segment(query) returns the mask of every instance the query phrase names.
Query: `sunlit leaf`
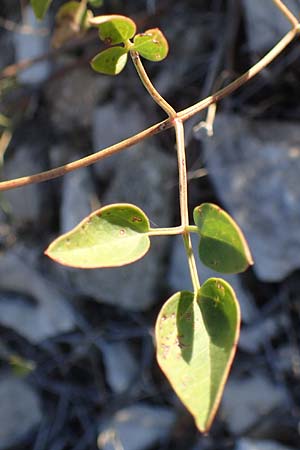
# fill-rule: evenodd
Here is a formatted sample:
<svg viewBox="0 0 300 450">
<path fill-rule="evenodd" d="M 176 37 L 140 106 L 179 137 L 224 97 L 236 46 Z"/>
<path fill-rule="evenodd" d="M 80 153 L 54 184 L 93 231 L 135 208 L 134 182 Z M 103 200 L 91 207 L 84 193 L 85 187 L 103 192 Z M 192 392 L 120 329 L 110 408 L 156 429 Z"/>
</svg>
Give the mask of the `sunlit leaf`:
<svg viewBox="0 0 300 450">
<path fill-rule="evenodd" d="M 116 267 L 131 263 L 139 259 L 146 254 L 150 246 L 150 241 L 148 236 L 149 226 L 149 221 L 145 214 L 138 207 L 128 204 L 116 204 L 104 207 L 93 213 L 85 219 L 74 229 L 58 238 L 49 246 L 45 253 L 54 260 L 64 265 L 75 267 L 85 268 Z"/>
<path fill-rule="evenodd" d="M 53 0 L 30 0 L 30 2 L 36 17 L 39 19 L 43 19 L 52 1 Z"/>
<path fill-rule="evenodd" d="M 205 265 L 221 273 L 236 273 L 245 271 L 253 262 L 249 248 L 245 239 L 239 227 L 229 214 L 216 205 L 205 203 L 194 209 L 194 220 L 200 235 L 199 254 L 200 258 Z"/>
<path fill-rule="evenodd" d="M 113 47 L 105 50 L 101 52 L 94 57 L 91 62 L 91 67 L 96 71 L 104 74 L 111 75 L 116 75 L 120 73 L 124 68 L 127 62 L 128 56 L 127 50 L 122 47 L 116 46 L 118 47 Z"/>
<path fill-rule="evenodd" d="M 162 32 L 157 28 L 151 29 L 143 33 L 136 35 L 134 39 L 134 45 L 133 49 L 137 51 L 141 56 L 149 60 L 154 61 L 161 61 L 167 56 L 169 47 L 166 39 Z"/>
<path fill-rule="evenodd" d="M 90 20 L 90 24 L 99 28 L 99 35 L 101 40 L 110 45 L 118 44 L 124 42 L 129 39 L 133 37 L 136 31 L 136 26 L 135 22 L 131 19 L 125 16 L 119 15 L 102 15 L 94 17 Z"/>
<path fill-rule="evenodd" d="M 209 429 L 218 408 L 225 384 L 234 356 L 239 335 L 240 321 L 240 310 L 234 292 L 228 283 L 220 279 L 214 278 L 206 281 L 196 295 L 186 291 L 176 293 L 164 304 L 159 314 L 156 325 L 157 360 L 159 364 L 179 398 L 194 417 L 197 427 L 203 432 Z"/>
</svg>

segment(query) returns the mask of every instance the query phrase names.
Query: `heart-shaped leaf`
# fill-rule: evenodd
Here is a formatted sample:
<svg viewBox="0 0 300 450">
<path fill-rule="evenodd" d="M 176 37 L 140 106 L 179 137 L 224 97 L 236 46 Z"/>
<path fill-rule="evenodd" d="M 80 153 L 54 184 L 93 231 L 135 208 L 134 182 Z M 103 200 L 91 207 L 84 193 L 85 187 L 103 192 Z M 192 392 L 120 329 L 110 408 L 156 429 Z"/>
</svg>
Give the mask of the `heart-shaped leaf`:
<svg viewBox="0 0 300 450">
<path fill-rule="evenodd" d="M 119 46 L 115 46 L 117 47 L 112 47 L 105 50 L 101 52 L 94 57 L 91 62 L 91 66 L 94 70 L 103 74 L 112 75 L 116 75 L 120 73 L 124 68 L 127 62 L 128 56 L 127 50 Z"/>
<path fill-rule="evenodd" d="M 199 255 L 202 262 L 207 266 L 221 273 L 237 273 L 245 271 L 253 262 L 249 248 L 241 230 L 234 220 L 226 212 L 216 205 L 205 203 L 194 209 L 194 220 L 201 237 L 199 247 Z"/>
<path fill-rule="evenodd" d="M 119 15 L 103 15 L 94 17 L 90 20 L 90 24 L 99 28 L 99 36 L 101 40 L 110 45 L 118 44 L 124 42 L 133 37 L 136 31 L 136 26 L 135 22 L 131 19 L 125 16 Z"/>
<path fill-rule="evenodd" d="M 143 257 L 147 252 L 150 246 L 150 241 L 148 236 L 149 226 L 149 221 L 144 212 L 134 205 L 126 204 L 115 204 L 104 207 L 93 213 L 82 221 L 79 225 L 69 232 L 56 239 L 48 248 L 45 253 L 48 256 L 61 264 L 73 267 L 87 268 L 116 267 L 131 263 Z"/>
<path fill-rule="evenodd" d="M 53 0 L 31 0 L 31 5 L 36 17 L 39 19 L 43 19 L 52 1 Z"/>
<path fill-rule="evenodd" d="M 133 49 L 137 51 L 140 55 L 146 59 L 153 61 L 160 61 L 164 59 L 167 55 L 169 50 L 168 43 L 165 37 L 161 31 L 157 28 L 153 29 L 150 29 L 141 34 L 137 34 L 134 39 L 134 44 Z"/>
<path fill-rule="evenodd" d="M 239 335 L 240 321 L 240 310 L 234 292 L 228 283 L 221 279 L 211 278 L 205 282 L 197 294 L 185 291 L 174 294 L 164 305 L 159 314 L 156 325 L 157 361 L 180 399 L 194 417 L 198 429 L 203 433 L 210 428 L 220 402 L 224 387 L 234 356 Z"/>
</svg>

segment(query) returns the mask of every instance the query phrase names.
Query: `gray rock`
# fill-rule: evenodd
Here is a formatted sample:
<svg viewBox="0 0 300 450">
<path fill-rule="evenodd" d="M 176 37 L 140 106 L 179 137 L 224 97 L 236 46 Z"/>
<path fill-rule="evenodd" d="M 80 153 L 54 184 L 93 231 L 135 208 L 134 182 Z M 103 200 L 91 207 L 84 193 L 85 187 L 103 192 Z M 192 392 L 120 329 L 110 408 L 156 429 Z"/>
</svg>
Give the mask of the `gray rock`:
<svg viewBox="0 0 300 450">
<path fill-rule="evenodd" d="M 13 33 L 7 32 L 3 32 L 3 29 L 1 33 L 0 46 L 0 70 L 4 69 L 7 66 L 13 63 L 14 61 L 14 48 Z"/>
<path fill-rule="evenodd" d="M 88 215 L 92 212 L 94 204 L 97 202 L 96 195 L 89 168 L 83 168 L 81 169 L 70 173 L 64 176 L 62 191 L 62 199 L 60 211 L 60 221 L 62 234 L 70 230 L 74 227 Z"/>
<path fill-rule="evenodd" d="M 208 268 L 199 260 L 197 248 L 200 240 L 196 234 L 192 234 L 191 237 L 197 265 L 200 281 L 202 283 L 209 278 L 214 277 L 219 277 L 224 279 L 231 284 L 236 294 L 241 307 L 242 320 L 247 323 L 251 322 L 255 315 L 255 310 L 254 301 L 251 296 L 243 287 L 238 276 L 236 275 L 228 275 L 220 274 Z M 192 290 L 192 284 L 186 258 L 186 254 L 181 236 L 174 236 L 172 239 L 172 256 L 170 260 L 169 272 L 167 278 L 170 286 L 174 292 L 187 289 Z"/>
<path fill-rule="evenodd" d="M 287 374 L 291 373 L 295 373 L 300 374 L 300 357 L 297 347 L 296 349 L 296 344 L 292 345 L 289 343 L 285 343 L 287 344 L 282 345 L 278 348 L 276 352 L 278 356 L 277 365 L 278 369 L 282 372 L 286 372 Z"/>
<path fill-rule="evenodd" d="M 58 334 L 70 331 L 74 326 L 74 320 L 73 315 L 67 304 L 65 299 L 53 285 L 31 267 L 30 263 L 21 259 L 14 250 L 0 256 L 0 291 L 5 291 L 0 294 L 0 322 L 4 325 L 12 328 L 25 337 L 34 343 Z M 15 296 L 11 295 L 7 296 L 5 292 L 15 293 Z M 28 297 L 32 299 L 34 303 L 28 301 Z"/>
<path fill-rule="evenodd" d="M 83 68 L 77 68 L 67 73 L 66 76 L 56 78 L 47 85 L 46 97 L 48 101 L 50 109 L 51 119 L 55 128 L 60 131 L 73 131 L 77 128 L 82 128 L 91 127 L 92 123 L 93 112 L 98 102 L 106 96 L 112 82 L 110 77 L 100 76 L 87 67 Z M 65 58 L 62 62 L 66 63 L 71 62 Z"/>
<path fill-rule="evenodd" d="M 280 444 L 274 441 L 268 440 L 262 440 L 264 441 L 257 440 L 253 440 L 245 438 L 238 440 L 235 450 L 293 450 L 289 447 L 287 447 Z"/>
<path fill-rule="evenodd" d="M 266 2 L 259 0 L 243 0 L 243 4 L 245 12 L 248 38 L 249 44 L 252 52 L 264 52 L 276 44 L 279 40 L 291 27 L 290 23 L 278 8 L 271 2 Z M 285 0 L 285 3 L 298 18 L 299 12 L 299 2 L 296 0 Z"/>
<path fill-rule="evenodd" d="M 125 392 L 130 386 L 138 372 L 138 366 L 132 352 L 126 342 L 102 342 L 101 346 L 107 381 L 112 391 L 119 394 Z"/>
<path fill-rule="evenodd" d="M 1 406 L 0 411 L 0 450 L 4 450 L 19 444 L 22 438 L 29 432 L 38 425 L 42 418 L 42 413 L 37 394 L 21 379 L 6 376 L 0 380 L 0 402 Z"/>
<path fill-rule="evenodd" d="M 94 152 L 121 141 L 141 131 L 148 126 L 145 113 L 141 109 L 136 103 L 127 103 L 125 107 L 119 104 L 117 108 L 115 101 L 97 107 L 94 112 L 93 117 L 93 125 L 92 129 L 93 147 Z M 110 179 L 118 164 L 118 161 L 123 157 L 124 153 L 133 151 L 129 149 L 122 152 L 111 156 L 100 161 L 93 166 L 97 175 L 102 181 Z"/>
<path fill-rule="evenodd" d="M 13 219 L 18 225 L 26 223 L 31 223 L 38 222 L 40 219 L 42 214 L 43 202 L 46 200 L 44 195 L 46 191 L 43 185 L 33 184 L 28 186 L 3 192 L 3 197 L 8 205 L 8 212 L 12 215 Z M 3 168 L 3 175 L 4 179 L 11 179 L 26 175 L 30 175 L 41 171 L 45 168 L 42 163 L 41 158 L 37 157 L 37 151 L 28 144 L 19 147 L 12 156 L 8 157 Z"/>
<path fill-rule="evenodd" d="M 113 417 L 107 425 L 103 426 L 98 438 L 98 445 L 100 450 L 113 450 L 117 449 L 128 450 L 145 450 L 151 447 L 156 443 L 167 438 L 169 433 L 175 422 L 175 414 L 169 408 L 153 407 L 143 404 L 138 404 L 119 411 Z"/>
<path fill-rule="evenodd" d="M 25 34 L 16 33 L 14 34 L 16 59 L 19 62 L 25 60 L 34 58 L 46 53 L 49 49 L 49 32 L 47 28 L 47 22 L 45 18 L 43 22 L 37 20 L 34 15 L 32 8 L 29 6 L 24 10 L 26 24 L 33 29 L 32 33 Z M 25 70 L 21 71 L 18 75 L 18 78 L 21 82 L 29 84 L 34 84 L 42 82 L 47 79 L 50 73 L 50 63 L 48 59 L 33 65 Z"/>
<path fill-rule="evenodd" d="M 266 343 L 271 339 L 276 337 L 282 330 L 287 329 L 286 321 L 283 315 L 275 317 L 270 317 L 260 322 L 247 326 L 243 326 L 241 330 L 241 334 L 239 342 L 239 347 L 245 351 L 255 354 L 263 347 L 264 343 Z"/>
<path fill-rule="evenodd" d="M 219 196 L 222 202 L 242 228 L 249 243 L 255 261 L 254 270 L 259 278 L 264 281 L 280 281 L 292 271 L 300 267 L 300 246 L 299 233 L 300 211 L 298 207 L 300 200 L 299 178 L 300 166 L 300 131 L 297 123 L 286 123 L 274 121 L 261 121 L 257 122 L 241 118 L 237 116 L 220 114 L 216 119 L 214 137 L 206 141 L 205 147 L 208 171 Z"/>
<path fill-rule="evenodd" d="M 285 409 L 287 410 L 289 404 L 287 395 L 284 389 L 274 384 L 263 374 L 258 373 L 252 376 L 242 379 L 238 379 L 230 378 L 226 386 L 221 407 L 221 416 L 226 423 L 231 432 L 236 435 L 240 435 L 258 423 L 275 409 L 279 408 L 282 414 Z"/>
<path fill-rule="evenodd" d="M 169 226 L 172 220 L 172 204 L 173 196 L 166 179 L 172 180 L 175 168 L 175 160 L 147 143 L 142 143 L 122 157 L 116 169 L 116 174 L 102 200 L 105 205 L 122 202 L 135 204 L 144 210 L 151 222 L 162 227 Z M 135 263 L 124 267 L 109 269 L 78 270 L 70 272 L 74 285 L 80 293 L 90 296 L 99 301 L 116 305 L 133 310 L 144 310 L 157 301 L 157 285 L 162 282 L 165 269 L 164 259 L 167 251 L 167 237 L 153 237 L 151 241 L 151 248 L 145 257 Z"/>
</svg>

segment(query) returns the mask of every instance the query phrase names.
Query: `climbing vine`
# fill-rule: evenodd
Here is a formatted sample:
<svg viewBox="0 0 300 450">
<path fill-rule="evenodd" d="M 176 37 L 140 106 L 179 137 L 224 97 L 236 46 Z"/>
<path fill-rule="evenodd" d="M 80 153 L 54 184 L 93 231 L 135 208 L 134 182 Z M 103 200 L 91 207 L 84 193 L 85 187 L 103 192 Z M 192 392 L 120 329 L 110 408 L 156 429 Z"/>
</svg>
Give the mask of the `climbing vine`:
<svg viewBox="0 0 300 450">
<path fill-rule="evenodd" d="M 119 75 L 131 58 L 139 78 L 152 98 L 166 113 L 167 119 L 113 146 L 64 166 L 34 175 L 1 182 L 0 191 L 54 178 L 81 167 L 86 166 L 126 148 L 153 134 L 172 127 L 175 131 L 179 184 L 180 222 L 176 227 L 152 228 L 148 216 L 136 205 L 119 203 L 103 207 L 87 217 L 71 231 L 59 237 L 51 243 L 45 253 L 49 257 L 63 265 L 85 269 L 94 268 L 117 267 L 133 263 L 150 251 L 151 241 L 163 235 L 182 235 L 183 242 L 193 287 L 192 291 L 183 290 L 172 295 L 162 306 L 157 319 L 155 329 L 157 360 L 159 365 L 182 402 L 194 417 L 198 429 L 203 432 L 209 429 L 215 416 L 235 353 L 239 336 L 240 322 L 240 309 L 233 288 L 221 278 L 210 278 L 201 285 L 197 270 L 194 251 L 191 242 L 191 233 L 195 233 L 199 239 L 197 251 L 202 263 L 222 274 L 244 272 L 253 262 L 247 243 L 239 227 L 232 217 L 217 205 L 206 203 L 194 206 L 193 221 L 189 218 L 186 158 L 184 140 L 184 122 L 192 116 L 216 103 L 251 79 L 276 58 L 294 39 L 299 33 L 300 26 L 298 20 L 281 0 L 272 0 L 293 26 L 273 49 L 243 75 L 224 88 L 205 99 L 178 113 L 160 94 L 150 80 L 142 62 L 142 58 L 155 62 L 162 61 L 168 54 L 168 43 L 161 29 L 153 28 L 137 34 L 135 22 L 131 18 L 119 15 L 102 15 L 94 17 L 88 6 L 100 7 L 102 0 L 82 0 L 81 2 L 70 1 L 62 5 L 56 15 L 56 27 L 52 43 L 57 46 L 92 27 L 97 27 L 100 39 L 108 46 L 92 59 L 91 66 L 93 70 L 106 75 Z M 52 0 L 31 0 L 32 8 L 39 19 L 43 19 Z"/>
</svg>

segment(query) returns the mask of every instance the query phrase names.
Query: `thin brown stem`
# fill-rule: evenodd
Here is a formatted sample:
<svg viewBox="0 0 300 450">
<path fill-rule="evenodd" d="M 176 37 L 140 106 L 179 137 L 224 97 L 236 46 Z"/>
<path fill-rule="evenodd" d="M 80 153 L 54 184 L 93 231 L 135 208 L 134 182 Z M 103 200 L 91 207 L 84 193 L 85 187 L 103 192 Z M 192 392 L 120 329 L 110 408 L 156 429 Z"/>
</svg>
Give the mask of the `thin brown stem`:
<svg viewBox="0 0 300 450">
<path fill-rule="evenodd" d="M 147 74 L 144 68 L 139 55 L 138 52 L 131 50 L 130 53 L 133 63 L 142 82 L 144 86 L 152 98 L 167 114 L 170 118 L 175 117 L 177 113 L 167 101 L 161 96 L 152 83 Z"/>
<path fill-rule="evenodd" d="M 35 183 L 46 181 L 58 177 L 75 170 L 92 164 L 98 161 L 133 145 L 148 137 L 170 128 L 173 126 L 172 120 L 169 118 L 152 126 L 133 136 L 107 148 L 99 151 L 93 154 L 71 163 L 43 172 L 33 175 L 6 181 L 0 182 L 0 191 L 7 190 Z M 211 104 L 219 101 L 223 98 L 239 88 L 244 84 L 255 76 L 266 67 L 291 43 L 298 33 L 298 27 L 287 33 L 261 60 L 245 73 L 227 86 L 201 101 L 177 113 L 177 117 L 183 121 L 187 120 L 194 115 L 205 109 Z"/>
<path fill-rule="evenodd" d="M 298 19 L 297 18 L 284 3 L 280 0 L 273 0 L 274 3 L 277 7 L 286 17 L 294 28 L 298 27 L 299 23 Z"/>
<path fill-rule="evenodd" d="M 176 136 L 177 155 L 179 172 L 179 181 L 180 203 L 181 225 L 184 231 L 183 231 L 182 235 L 187 256 L 189 269 L 194 291 L 196 294 L 200 288 L 200 283 L 199 279 L 194 255 L 189 230 L 188 196 L 187 172 L 186 161 L 184 135 L 183 121 L 177 118 L 173 120 Z"/>
<path fill-rule="evenodd" d="M 50 180 L 59 177 L 76 170 L 93 164 L 106 157 L 110 156 L 119 152 L 126 148 L 130 147 L 146 138 L 159 132 L 160 131 L 160 127 L 164 125 L 164 121 L 155 125 L 135 135 L 116 144 L 99 151 L 99 152 L 92 154 L 70 163 L 42 172 L 32 175 L 6 181 L 0 182 L 0 191 L 14 189 L 19 187 Z"/>
<path fill-rule="evenodd" d="M 184 121 L 188 119 L 197 113 L 205 109 L 213 103 L 216 103 L 233 92 L 252 79 L 266 67 L 277 58 L 278 55 L 292 42 L 299 32 L 298 29 L 294 28 L 284 35 L 282 39 L 260 60 L 246 72 L 228 85 L 221 89 L 215 93 L 190 107 L 185 109 L 178 113 L 178 116 Z"/>
<path fill-rule="evenodd" d="M 188 207 L 188 198 L 187 175 L 186 160 L 184 138 L 184 129 L 182 121 L 179 119 L 174 119 L 173 123 L 175 128 L 176 140 L 177 154 L 179 177 L 179 190 L 180 206 L 181 224 L 185 230 L 189 226 Z"/>
<path fill-rule="evenodd" d="M 3 69 L 0 73 L 0 80 L 13 77 L 18 75 L 18 73 L 30 67 L 35 64 L 51 58 L 59 57 L 63 53 L 77 48 L 78 47 L 85 46 L 89 44 L 98 37 L 97 36 L 96 31 L 90 31 L 87 35 L 83 37 L 75 38 L 71 42 L 67 43 L 56 49 L 51 50 L 44 54 L 34 58 L 30 59 L 26 59 L 8 66 Z"/>
<path fill-rule="evenodd" d="M 194 292 L 196 295 L 200 288 L 200 283 L 197 268 L 193 250 L 190 235 L 188 231 L 187 231 L 183 233 L 183 239 L 187 256 L 190 273 Z"/>
</svg>

